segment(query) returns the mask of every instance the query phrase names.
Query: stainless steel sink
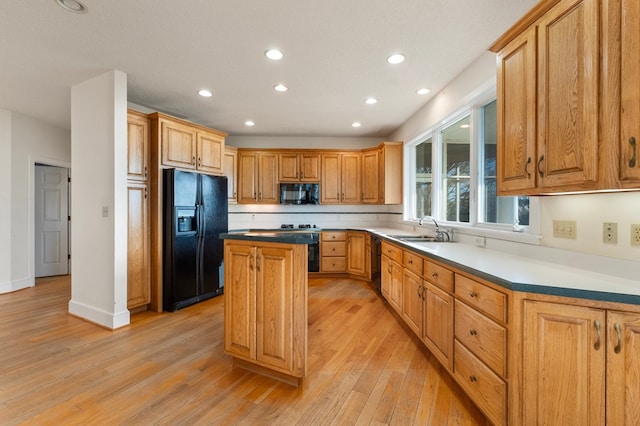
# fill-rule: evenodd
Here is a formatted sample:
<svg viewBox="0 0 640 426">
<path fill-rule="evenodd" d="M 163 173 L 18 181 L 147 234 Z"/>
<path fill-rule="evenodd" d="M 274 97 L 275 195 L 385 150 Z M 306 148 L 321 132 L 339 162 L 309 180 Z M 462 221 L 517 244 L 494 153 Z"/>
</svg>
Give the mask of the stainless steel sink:
<svg viewBox="0 0 640 426">
<path fill-rule="evenodd" d="M 408 242 L 442 242 L 442 241 L 433 236 L 421 235 L 389 235 L 389 237 Z"/>
</svg>

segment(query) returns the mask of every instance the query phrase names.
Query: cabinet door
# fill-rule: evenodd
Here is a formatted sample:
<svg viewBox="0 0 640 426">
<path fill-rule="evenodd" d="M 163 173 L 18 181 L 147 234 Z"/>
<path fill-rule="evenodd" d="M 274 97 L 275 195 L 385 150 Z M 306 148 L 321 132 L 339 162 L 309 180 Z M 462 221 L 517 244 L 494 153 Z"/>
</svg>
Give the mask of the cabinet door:
<svg viewBox="0 0 640 426">
<path fill-rule="evenodd" d="M 148 189 L 146 184 L 130 182 L 127 187 L 128 197 L 128 241 L 127 264 L 127 305 L 129 309 L 145 305 L 150 303 L 150 253 L 149 208 Z"/>
<path fill-rule="evenodd" d="M 304 153 L 299 155 L 300 181 L 303 182 L 320 182 L 320 155 L 316 153 Z"/>
<path fill-rule="evenodd" d="M 321 154 L 321 179 L 322 179 L 320 187 L 321 195 L 321 203 L 326 204 L 339 204 L 341 199 L 340 160 L 340 155 L 336 153 Z"/>
<path fill-rule="evenodd" d="M 403 294 L 403 267 L 395 262 L 391 262 L 391 284 L 390 288 L 389 301 L 392 307 L 402 316 Z"/>
<path fill-rule="evenodd" d="M 239 152 L 238 157 L 238 203 L 256 203 L 258 193 L 256 184 L 257 178 L 257 154 L 252 152 Z"/>
<path fill-rule="evenodd" d="M 298 154 L 292 153 L 282 153 L 278 155 L 278 178 L 280 182 L 295 182 L 299 181 L 300 173 L 298 163 Z"/>
<path fill-rule="evenodd" d="M 211 133 L 198 131 L 197 136 L 197 169 L 208 173 L 217 174 L 222 174 L 224 145 L 224 137 Z"/>
<path fill-rule="evenodd" d="M 367 272 L 366 267 L 367 266 L 366 259 L 367 259 L 366 252 L 366 234 L 359 232 L 349 232 L 347 235 L 347 272 L 356 275 L 365 276 Z"/>
<path fill-rule="evenodd" d="M 225 149 L 223 163 L 223 172 L 227 179 L 228 201 L 231 204 L 237 204 L 237 151 L 234 149 Z"/>
<path fill-rule="evenodd" d="M 387 301 L 390 301 L 391 288 L 392 284 L 392 274 L 391 265 L 392 261 L 386 256 L 381 256 L 381 262 L 380 267 L 381 271 L 381 292 L 384 297 Z"/>
<path fill-rule="evenodd" d="M 639 76 L 640 64 L 640 3 L 636 0 L 622 0 L 621 41 L 621 109 L 620 172 L 620 180 L 640 180 L 640 80 Z"/>
<path fill-rule="evenodd" d="M 255 269 L 256 247 L 225 242 L 225 250 L 224 254 L 225 264 L 224 284 L 225 300 L 224 306 L 225 312 L 224 330 L 225 342 L 225 351 L 230 354 L 248 359 L 256 359 L 256 274 Z"/>
<path fill-rule="evenodd" d="M 361 178 L 361 153 L 345 153 L 341 155 L 341 203 L 350 204 L 357 204 L 361 203 Z"/>
<path fill-rule="evenodd" d="M 379 165 L 380 165 L 378 179 L 380 187 L 380 194 L 377 202 L 384 204 L 402 204 L 403 198 L 403 144 L 400 142 L 385 142 L 380 152 Z"/>
<path fill-rule="evenodd" d="M 424 302 L 423 307 L 423 321 L 422 340 L 430 350 L 440 361 L 444 365 L 451 370 L 453 369 L 453 350 L 454 298 L 425 280 L 423 283 L 424 290 L 423 291 Z"/>
<path fill-rule="evenodd" d="M 500 194 L 521 193 L 535 188 L 536 182 L 535 162 L 536 158 L 536 29 L 531 28 L 508 44 L 498 55 L 497 87 L 497 168 L 498 190 Z"/>
<path fill-rule="evenodd" d="M 605 353 L 606 349 L 605 332 L 605 311 L 590 308 L 541 302 L 525 301 L 524 305 L 523 374 L 523 403 L 524 425 L 558 425 L 563 424 L 588 425 L 605 424 Z"/>
<path fill-rule="evenodd" d="M 279 201 L 279 195 L 277 179 L 278 179 L 278 158 L 276 153 L 261 153 L 258 157 L 258 179 L 257 183 L 258 191 L 258 201 L 261 203 L 268 203 L 277 204 Z"/>
<path fill-rule="evenodd" d="M 596 0 L 562 1 L 544 16 L 539 23 L 538 54 L 538 149 L 537 170 L 539 174 L 539 187 L 560 190 L 564 187 L 586 189 L 594 188 L 597 179 L 599 136 L 598 138 L 599 72 L 599 12 L 600 2 Z"/>
<path fill-rule="evenodd" d="M 256 319 L 257 327 L 257 350 L 256 359 L 261 363 L 288 371 L 292 369 L 293 347 L 293 252 L 290 248 L 258 247 L 256 268 L 257 272 L 257 315 Z"/>
<path fill-rule="evenodd" d="M 606 413 L 607 419 L 607 424 L 616 425 L 636 425 L 640 416 L 640 313 L 631 313 L 607 311 L 607 331 L 608 335 L 607 354 L 607 383 L 606 387 L 607 397 Z"/>
<path fill-rule="evenodd" d="M 127 122 L 128 126 L 127 141 L 128 139 L 127 176 L 127 180 L 148 181 L 149 138 L 149 120 L 137 114 L 129 113 Z"/>
<path fill-rule="evenodd" d="M 406 324 L 420 337 L 422 333 L 422 309 L 423 305 L 422 294 L 422 278 L 416 274 L 404 268 L 403 274 L 402 287 L 402 316 Z"/>
<path fill-rule="evenodd" d="M 363 172 L 362 185 L 362 203 L 369 204 L 375 204 L 379 202 L 380 188 L 379 175 L 380 167 L 379 150 L 363 152 L 362 157 L 362 168 Z"/>
<path fill-rule="evenodd" d="M 187 169 L 195 169 L 196 165 L 196 139 L 196 131 L 191 127 L 165 120 L 161 121 L 162 135 L 162 165 Z"/>
</svg>

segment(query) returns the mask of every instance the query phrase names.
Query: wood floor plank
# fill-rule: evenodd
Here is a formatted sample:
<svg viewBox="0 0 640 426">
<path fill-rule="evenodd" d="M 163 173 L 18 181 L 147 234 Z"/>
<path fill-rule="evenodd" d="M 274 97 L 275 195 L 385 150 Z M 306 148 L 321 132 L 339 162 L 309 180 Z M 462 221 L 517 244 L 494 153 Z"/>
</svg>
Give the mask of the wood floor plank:
<svg viewBox="0 0 640 426">
<path fill-rule="evenodd" d="M 235 367 L 230 357 L 224 354 L 223 339 L 224 295 L 171 313 L 142 312 L 132 315 L 130 326 L 110 331 L 67 314 L 71 280 L 68 276 L 38 279 L 35 287 L 0 296 L 0 425 L 80 424 L 173 425 L 292 425 L 296 424 L 335 425 L 413 424 L 418 425 L 484 425 L 486 420 L 408 328 L 401 325 L 398 316 L 368 283 L 342 278 L 310 278 L 309 283 L 309 374 L 298 388 Z"/>
</svg>

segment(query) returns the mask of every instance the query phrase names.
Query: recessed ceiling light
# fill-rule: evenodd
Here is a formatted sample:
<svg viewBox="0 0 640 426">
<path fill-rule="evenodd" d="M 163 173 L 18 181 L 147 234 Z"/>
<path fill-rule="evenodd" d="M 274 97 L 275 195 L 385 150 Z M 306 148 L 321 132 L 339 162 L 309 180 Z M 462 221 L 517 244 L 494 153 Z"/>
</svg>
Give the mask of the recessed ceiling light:
<svg viewBox="0 0 640 426">
<path fill-rule="evenodd" d="M 212 92 L 206 89 L 202 89 L 198 91 L 198 94 L 203 97 L 212 97 Z"/>
<path fill-rule="evenodd" d="M 390 56 L 387 58 L 387 62 L 391 64 L 399 64 L 405 61 L 405 56 L 402 54 L 397 53 L 399 54 L 394 54 Z"/>
<path fill-rule="evenodd" d="M 366 104 L 371 105 L 375 104 L 379 101 L 375 98 L 369 97 L 371 98 L 367 98 L 365 101 Z"/>
<path fill-rule="evenodd" d="M 283 84 L 278 84 L 273 87 L 274 89 L 275 90 L 279 92 L 284 92 L 288 90 L 288 87 Z"/>
<path fill-rule="evenodd" d="M 269 59 L 276 61 L 282 59 L 284 55 L 283 54 L 280 50 L 274 49 L 270 49 L 265 52 L 265 56 Z"/>
<path fill-rule="evenodd" d="M 352 125 L 352 127 L 357 128 L 362 126 L 363 125 L 359 122 L 353 122 Z"/>
<path fill-rule="evenodd" d="M 416 93 L 419 95 L 424 95 L 430 93 L 431 90 L 428 88 L 421 88 L 416 91 Z"/>
<path fill-rule="evenodd" d="M 244 122 L 245 125 L 251 127 L 255 125 L 255 124 L 252 120 L 248 120 Z"/>
<path fill-rule="evenodd" d="M 86 6 L 80 2 L 76 0 L 55 0 L 56 3 L 63 8 L 68 11 L 79 14 L 86 13 L 88 10 Z"/>
<path fill-rule="evenodd" d="M 463 124 L 459 127 L 462 128 L 468 128 L 471 126 L 468 124 Z"/>
</svg>

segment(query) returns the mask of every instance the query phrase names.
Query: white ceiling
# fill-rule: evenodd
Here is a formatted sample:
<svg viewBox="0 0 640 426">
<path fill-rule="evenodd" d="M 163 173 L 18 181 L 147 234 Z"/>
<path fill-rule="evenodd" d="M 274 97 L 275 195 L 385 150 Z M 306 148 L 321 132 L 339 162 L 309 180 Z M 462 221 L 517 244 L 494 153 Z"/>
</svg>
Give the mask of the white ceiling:
<svg viewBox="0 0 640 426">
<path fill-rule="evenodd" d="M 0 5 L 0 108 L 23 113 L 63 128 L 70 128 L 70 87 L 114 68 L 128 75 L 128 97 L 131 102 L 238 135 L 279 135 L 387 137 L 483 52 L 496 39 L 535 4 L 536 0 L 347 0 L 84 0 L 88 14 L 73 14 L 62 9 L 52 0 L 1 0 Z M 277 63 L 264 58 L 264 51 L 277 46 L 286 56 Z M 408 57 L 402 65 L 387 65 L 386 56 L 399 51 Z M 211 98 L 200 98 L 196 92 L 205 86 L 215 93 Z M 282 81 L 290 91 L 278 94 L 271 88 Z M 430 95 L 420 96 L 414 93 L 420 86 L 433 89 Z M 365 105 L 364 99 L 371 96 L 380 99 L 377 105 Z M 243 125 L 249 118 L 257 123 L 252 129 Z M 352 121 L 363 122 L 360 129 L 351 128 Z"/>
</svg>

